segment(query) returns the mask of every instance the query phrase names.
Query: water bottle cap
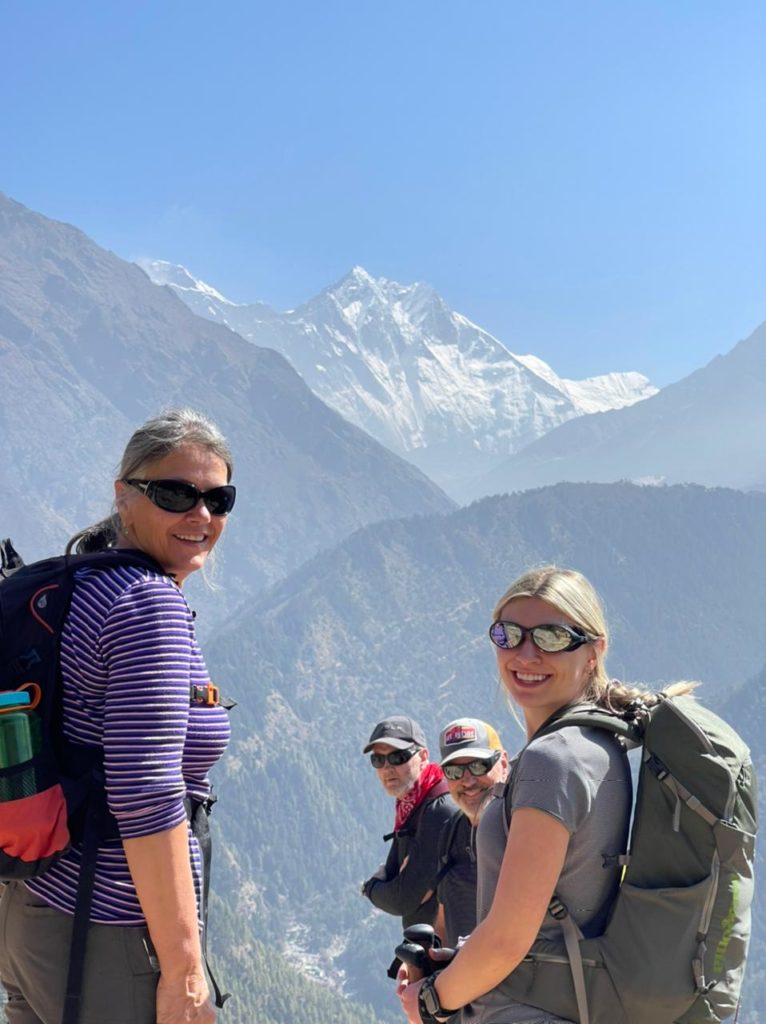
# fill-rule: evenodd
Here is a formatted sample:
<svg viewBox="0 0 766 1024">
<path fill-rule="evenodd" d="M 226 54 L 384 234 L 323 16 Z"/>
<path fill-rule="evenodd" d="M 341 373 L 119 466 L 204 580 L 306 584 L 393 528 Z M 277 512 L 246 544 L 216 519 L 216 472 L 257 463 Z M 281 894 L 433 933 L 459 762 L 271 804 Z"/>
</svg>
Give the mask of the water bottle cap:
<svg viewBox="0 0 766 1024">
<path fill-rule="evenodd" d="M 16 705 L 18 706 L 29 705 L 31 701 L 30 695 L 28 691 L 10 691 L 0 692 L 0 708 Z"/>
</svg>

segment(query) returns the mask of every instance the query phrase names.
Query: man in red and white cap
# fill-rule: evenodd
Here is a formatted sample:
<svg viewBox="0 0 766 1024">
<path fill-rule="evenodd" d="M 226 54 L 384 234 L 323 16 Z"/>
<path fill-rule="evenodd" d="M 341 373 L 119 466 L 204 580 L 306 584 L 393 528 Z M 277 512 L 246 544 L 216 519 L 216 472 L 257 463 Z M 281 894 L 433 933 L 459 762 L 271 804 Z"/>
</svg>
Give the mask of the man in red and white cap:
<svg viewBox="0 0 766 1024">
<path fill-rule="evenodd" d="M 362 753 L 370 753 L 370 760 L 386 793 L 395 799 L 394 830 L 383 838 L 392 841 L 386 861 L 362 886 L 362 893 L 378 908 L 402 918 L 403 928 L 418 923 L 434 924 L 436 914 L 435 890 L 438 872 L 438 839 L 445 824 L 459 813 L 448 794 L 448 788 L 441 767 L 430 762 L 425 735 L 419 725 L 407 715 L 393 715 L 379 722 L 373 730 Z"/>
<path fill-rule="evenodd" d="M 471 718 L 460 718 L 446 725 L 440 736 L 441 765 L 452 798 L 462 813 L 445 826 L 439 840 L 439 877 L 437 893 L 439 907 L 436 930 L 445 945 L 455 947 L 460 936 L 468 936 L 476 926 L 476 896 L 477 876 L 475 850 L 475 831 L 482 813 L 493 796 L 501 795 L 508 772 L 508 756 L 495 729 L 484 721 Z"/>
</svg>

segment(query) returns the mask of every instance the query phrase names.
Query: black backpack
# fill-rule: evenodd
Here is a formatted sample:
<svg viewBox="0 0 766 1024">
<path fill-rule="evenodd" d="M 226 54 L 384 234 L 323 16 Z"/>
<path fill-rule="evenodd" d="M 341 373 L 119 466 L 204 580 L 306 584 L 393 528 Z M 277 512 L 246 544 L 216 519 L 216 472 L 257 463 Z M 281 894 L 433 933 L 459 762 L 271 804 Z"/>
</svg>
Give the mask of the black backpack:
<svg viewBox="0 0 766 1024">
<path fill-rule="evenodd" d="M 115 551 L 56 557 L 24 566 L 8 540 L 0 542 L 0 692 L 27 690 L 31 698 L 29 714 L 37 750 L 31 760 L 0 768 L 0 881 L 31 878 L 48 870 L 69 848 L 72 838 L 84 839 L 86 822 L 98 827 L 98 840 L 117 835 L 115 824 L 108 813 L 103 795 L 103 749 L 65 741 L 61 726 L 61 681 L 59 650 L 61 631 L 72 599 L 75 572 L 82 568 L 136 566 L 163 574 L 155 560 L 138 551 Z"/>
<path fill-rule="evenodd" d="M 24 880 L 42 874 L 58 861 L 76 840 L 82 847 L 69 966 L 62 1024 L 77 1024 L 98 845 L 119 836 L 117 824 L 107 807 L 103 769 L 103 749 L 67 741 L 63 734 L 59 645 L 79 569 L 132 566 L 167 575 L 153 558 L 137 550 L 118 550 L 54 557 L 25 566 L 8 539 L 0 541 L 0 692 L 26 690 L 30 695 L 30 725 L 37 749 L 31 759 L 0 769 L 0 881 Z M 213 796 L 205 802 L 187 806 L 187 814 L 201 847 L 204 869 L 202 914 L 206 921 L 210 850 L 207 816 Z M 193 687 L 190 702 L 234 706 L 230 701 L 220 700 L 216 687 Z M 217 1006 L 226 1001 L 211 973 Z"/>
</svg>

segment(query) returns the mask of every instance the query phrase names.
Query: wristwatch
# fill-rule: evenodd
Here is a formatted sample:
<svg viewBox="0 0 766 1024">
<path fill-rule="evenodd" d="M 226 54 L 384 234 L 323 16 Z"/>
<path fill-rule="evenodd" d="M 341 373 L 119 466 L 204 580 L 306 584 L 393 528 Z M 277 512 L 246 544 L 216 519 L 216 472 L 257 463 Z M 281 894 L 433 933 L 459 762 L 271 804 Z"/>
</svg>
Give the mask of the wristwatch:
<svg viewBox="0 0 766 1024">
<path fill-rule="evenodd" d="M 441 1024 L 457 1013 L 459 1009 L 447 1009 L 441 1005 L 438 993 L 435 987 L 437 973 L 426 978 L 421 986 L 418 997 L 418 1011 L 424 1024 L 430 1024 L 434 1022 Z"/>
</svg>

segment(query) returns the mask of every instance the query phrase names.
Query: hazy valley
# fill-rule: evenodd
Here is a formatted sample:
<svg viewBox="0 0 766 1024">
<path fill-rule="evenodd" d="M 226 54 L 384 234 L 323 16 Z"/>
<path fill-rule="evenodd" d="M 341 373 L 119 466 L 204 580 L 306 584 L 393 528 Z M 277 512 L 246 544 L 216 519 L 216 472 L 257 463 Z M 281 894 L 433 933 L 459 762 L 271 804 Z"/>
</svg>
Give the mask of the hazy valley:
<svg viewBox="0 0 766 1024">
<path fill-rule="evenodd" d="M 498 689 L 486 630 L 494 600 L 520 569 L 549 560 L 584 570 L 604 595 L 612 631 L 609 667 L 617 677 L 658 685 L 677 678 L 701 679 L 700 697 L 725 713 L 752 744 L 756 763 L 766 768 L 766 656 L 759 644 L 766 587 L 766 461 L 761 393 L 766 371 L 766 327 L 684 380 L 653 395 L 646 380 L 608 374 L 609 411 L 592 411 L 606 393 L 592 383 L 564 381 L 533 357 L 518 357 L 423 286 L 402 286 L 357 272 L 289 315 L 250 305 L 239 337 L 228 301 L 187 285 L 209 308 L 204 320 L 174 294 L 68 225 L 52 221 L 0 195 L 0 427 L 6 446 L 0 476 L 0 527 L 29 559 L 61 550 L 72 530 L 107 511 L 115 461 L 132 426 L 166 403 L 193 404 L 216 418 L 233 441 L 239 497 L 217 566 L 220 590 L 190 589 L 212 677 L 235 698 L 234 740 L 217 774 L 213 949 L 226 984 L 238 994 L 225 1013 L 231 1024 L 391 1024 L 402 1019 L 384 970 L 397 937 L 396 924 L 361 900 L 357 884 L 383 859 L 392 810 L 360 751 L 372 723 L 396 709 L 418 717 L 434 743 L 440 726 L 458 714 L 477 715 L 495 723 L 511 751 L 522 737 Z M 742 1024 L 766 1018 L 766 918 L 757 912 Z M 431 466 L 455 464 L 450 486 L 484 498 L 462 508 L 412 462 L 418 430 Z M 404 387 L 389 392 L 363 376 L 373 351 Z M 666 480 L 674 485 L 640 486 L 625 479 Z M 425 388 L 423 367 L 443 368 Z M 321 395 L 319 362 L 333 386 Z M 477 371 L 473 395 L 460 392 Z"/>
</svg>

